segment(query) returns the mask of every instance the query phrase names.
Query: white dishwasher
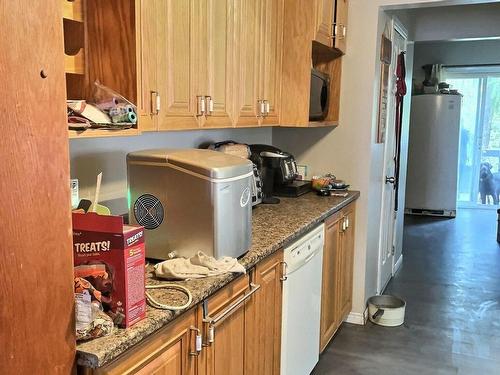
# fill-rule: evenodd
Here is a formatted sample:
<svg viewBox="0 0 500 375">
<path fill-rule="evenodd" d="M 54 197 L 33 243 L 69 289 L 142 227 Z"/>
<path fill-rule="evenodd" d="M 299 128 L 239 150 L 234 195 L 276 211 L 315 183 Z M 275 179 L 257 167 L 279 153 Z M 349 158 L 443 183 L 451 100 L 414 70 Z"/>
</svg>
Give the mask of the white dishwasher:
<svg viewBox="0 0 500 375">
<path fill-rule="evenodd" d="M 281 346 L 281 375 L 309 375 L 319 359 L 321 291 L 322 279 L 322 265 L 324 238 L 324 223 L 304 236 L 284 250 L 284 261 L 286 265 L 286 279 L 283 285 L 282 341 Z"/>
</svg>

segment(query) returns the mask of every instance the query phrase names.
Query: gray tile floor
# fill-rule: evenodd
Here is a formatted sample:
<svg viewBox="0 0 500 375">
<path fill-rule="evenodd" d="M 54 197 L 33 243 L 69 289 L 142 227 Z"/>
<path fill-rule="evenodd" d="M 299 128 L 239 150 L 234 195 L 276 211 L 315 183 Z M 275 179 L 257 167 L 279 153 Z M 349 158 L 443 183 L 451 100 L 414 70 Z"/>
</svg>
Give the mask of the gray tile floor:
<svg viewBox="0 0 500 375">
<path fill-rule="evenodd" d="M 500 248 L 496 241 L 496 210 L 460 210 L 456 219 L 406 217 L 404 240 L 404 260 L 402 268 L 389 284 L 385 293 L 399 296 L 407 301 L 406 320 L 403 326 L 395 328 L 384 328 L 369 323 L 365 326 L 344 324 L 322 355 L 312 374 L 361 374 L 365 375 L 420 374 L 430 375 L 453 374 L 481 375 L 500 374 Z"/>
</svg>

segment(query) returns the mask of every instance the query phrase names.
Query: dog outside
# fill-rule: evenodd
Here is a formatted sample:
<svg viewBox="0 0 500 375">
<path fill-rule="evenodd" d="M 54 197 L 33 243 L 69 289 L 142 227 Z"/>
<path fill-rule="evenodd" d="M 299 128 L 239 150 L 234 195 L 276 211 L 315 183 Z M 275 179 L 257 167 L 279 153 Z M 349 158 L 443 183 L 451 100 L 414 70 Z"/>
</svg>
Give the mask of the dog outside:
<svg viewBox="0 0 500 375">
<path fill-rule="evenodd" d="M 499 205 L 500 185 L 500 172 L 492 172 L 493 166 L 488 162 L 484 162 L 480 164 L 479 185 L 479 192 L 481 204 L 495 205 Z"/>
</svg>

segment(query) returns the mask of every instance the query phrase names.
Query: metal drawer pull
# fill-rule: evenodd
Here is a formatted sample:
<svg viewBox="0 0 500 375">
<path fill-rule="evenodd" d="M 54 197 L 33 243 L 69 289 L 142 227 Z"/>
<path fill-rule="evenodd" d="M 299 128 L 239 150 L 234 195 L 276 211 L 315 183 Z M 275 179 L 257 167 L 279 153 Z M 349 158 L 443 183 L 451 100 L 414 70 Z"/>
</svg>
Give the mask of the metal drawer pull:
<svg viewBox="0 0 500 375">
<path fill-rule="evenodd" d="M 205 97 L 203 96 L 197 96 L 197 116 L 201 116 L 205 114 L 206 112 L 206 106 Z"/>
<path fill-rule="evenodd" d="M 214 104 L 213 100 L 211 96 L 205 96 L 205 100 L 207 103 L 207 107 L 208 107 L 207 111 L 208 115 L 212 115 L 212 114 L 214 110 Z"/>
<path fill-rule="evenodd" d="M 237 309 L 240 305 L 251 297 L 256 291 L 260 289 L 261 285 L 250 283 L 250 289 L 248 293 L 240 297 L 224 310 L 216 317 L 212 317 L 208 316 L 203 319 L 203 323 L 207 323 L 211 326 L 214 326 L 228 316 Z M 210 342 L 210 336 L 208 341 Z"/>
<path fill-rule="evenodd" d="M 268 101 L 266 100 L 264 101 L 265 105 L 265 109 L 266 117 L 270 112 L 270 105 Z"/>
<path fill-rule="evenodd" d="M 200 329 L 199 329 L 195 327 L 190 327 L 190 332 L 196 332 L 195 341 L 195 351 L 190 351 L 189 354 L 191 356 L 199 356 L 200 353 L 202 349 L 202 338 Z"/>
<path fill-rule="evenodd" d="M 346 217 L 346 229 L 349 228 L 349 217 Z"/>
<path fill-rule="evenodd" d="M 286 281 L 287 279 L 287 270 L 288 266 L 286 262 L 284 261 L 281 262 L 282 266 L 282 276 L 280 277 L 280 281 Z"/>
</svg>

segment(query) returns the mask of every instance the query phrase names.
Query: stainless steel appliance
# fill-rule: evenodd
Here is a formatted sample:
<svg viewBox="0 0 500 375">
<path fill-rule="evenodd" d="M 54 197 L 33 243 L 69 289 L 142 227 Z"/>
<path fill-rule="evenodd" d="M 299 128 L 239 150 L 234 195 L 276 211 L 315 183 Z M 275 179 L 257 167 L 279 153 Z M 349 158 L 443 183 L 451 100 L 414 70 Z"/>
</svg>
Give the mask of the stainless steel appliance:
<svg viewBox="0 0 500 375">
<path fill-rule="evenodd" d="M 281 343 L 281 375 L 297 375 L 310 374 L 319 359 L 320 323 L 322 271 L 322 264 L 324 240 L 324 224 L 322 224 L 284 250 L 284 260 L 287 266 L 283 288 L 282 336 Z"/>
<path fill-rule="evenodd" d="M 312 69 L 311 74 L 310 108 L 309 109 L 309 119 L 312 121 L 320 121 L 325 119 L 328 113 L 329 93 L 329 76 L 315 69 Z"/>
<path fill-rule="evenodd" d="M 456 209 L 458 178 L 458 163 L 460 132 L 461 95 L 433 94 L 412 96 L 411 123 L 409 134 L 408 167 L 406 186 L 405 213 L 419 215 L 456 217 Z"/>
<path fill-rule="evenodd" d="M 251 159 L 257 166 L 261 173 L 263 188 L 263 203 L 278 203 L 280 200 L 273 196 L 296 197 L 311 191 L 311 185 L 310 181 L 297 180 L 298 172 L 297 165 L 293 156 L 270 145 L 255 144 L 250 146 L 251 154 Z"/>
<path fill-rule="evenodd" d="M 146 228 L 146 257 L 158 259 L 166 259 L 172 256 L 180 256 L 189 257 L 198 251 L 202 251 L 217 258 L 224 256 L 239 257 L 247 251 L 251 244 L 251 199 L 252 163 L 246 159 L 210 150 L 190 149 L 173 150 L 157 149 L 129 153 L 127 157 L 130 222 L 142 225 Z"/>
<path fill-rule="evenodd" d="M 238 143 L 231 140 L 220 142 L 210 144 L 208 148 L 212 150 L 223 152 L 227 154 L 238 156 L 246 159 L 250 158 L 250 150 L 247 144 Z M 259 170 L 255 164 L 253 164 L 253 173 L 251 185 L 252 199 L 252 207 L 262 203 L 263 196 L 261 175 Z"/>
</svg>

